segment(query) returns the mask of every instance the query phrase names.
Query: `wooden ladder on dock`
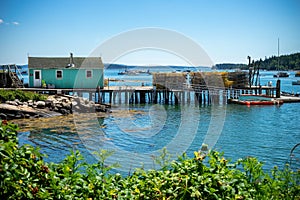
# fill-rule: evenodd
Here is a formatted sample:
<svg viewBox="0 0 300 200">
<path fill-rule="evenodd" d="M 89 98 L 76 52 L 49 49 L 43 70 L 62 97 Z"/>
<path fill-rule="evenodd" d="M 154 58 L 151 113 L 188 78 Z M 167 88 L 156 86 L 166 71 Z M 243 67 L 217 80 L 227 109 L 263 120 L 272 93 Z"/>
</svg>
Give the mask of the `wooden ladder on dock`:
<svg viewBox="0 0 300 200">
<path fill-rule="evenodd" d="M 19 73 L 20 74 L 21 74 L 17 66 L 16 65 L 12 65 L 8 65 L 8 72 L 12 82 L 12 87 L 19 88 L 24 88 L 24 84 L 23 83 L 19 78 L 17 74 L 17 70 Z M 13 72 L 13 69 L 12 71 L 11 66 L 13 66 L 15 68 L 15 72 Z"/>
</svg>

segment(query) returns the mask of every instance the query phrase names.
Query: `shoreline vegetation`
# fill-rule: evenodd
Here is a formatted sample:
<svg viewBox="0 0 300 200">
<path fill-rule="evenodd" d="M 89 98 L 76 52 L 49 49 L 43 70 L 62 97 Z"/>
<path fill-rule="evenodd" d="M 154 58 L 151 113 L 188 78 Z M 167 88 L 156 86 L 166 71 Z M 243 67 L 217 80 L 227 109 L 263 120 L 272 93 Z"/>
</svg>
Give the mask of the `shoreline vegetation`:
<svg viewBox="0 0 300 200">
<path fill-rule="evenodd" d="M 300 53 L 293 53 L 295 54 L 283 55 L 279 56 L 279 67 L 278 64 L 278 56 L 265 57 L 264 61 L 262 59 L 254 61 L 253 65 L 258 66 L 259 66 L 261 70 L 273 71 L 280 70 L 284 71 L 293 70 L 300 70 Z M 228 69 L 235 69 L 248 70 L 249 66 L 247 64 L 221 63 L 213 66 L 213 69 L 223 70 Z"/>
<path fill-rule="evenodd" d="M 224 158 L 222 153 L 214 151 L 206 152 L 194 152 L 194 158 L 189 158 L 184 154 L 176 160 L 170 161 L 166 148 L 162 150 L 160 156 L 152 159 L 159 168 L 151 170 L 137 169 L 132 173 L 125 177 L 110 172 L 111 169 L 118 167 L 118 163 L 107 166 L 105 161 L 113 152 L 105 150 L 100 150 L 94 154 L 99 158 L 97 163 L 91 164 L 86 163 L 79 151 L 72 151 L 61 163 L 47 163 L 43 159 L 46 155 L 41 154 L 39 149 L 29 145 L 18 146 L 17 130 L 19 126 L 0 119 L 0 196 L 5 199 L 122 199 L 240 199 L 300 199 L 300 170 L 294 172 L 287 164 L 283 170 L 276 167 L 266 172 L 262 170 L 263 163 L 253 157 L 249 157 L 232 162 Z"/>
<path fill-rule="evenodd" d="M 102 112 L 110 112 L 109 108 L 106 105 L 96 104 L 92 101 L 90 101 L 81 97 L 77 97 L 66 95 L 47 95 L 39 94 L 32 92 L 17 90 L 0 90 L 0 119 L 6 120 L 19 119 L 29 118 L 50 117 L 55 116 L 72 114 L 74 112 L 79 113 Z"/>
</svg>

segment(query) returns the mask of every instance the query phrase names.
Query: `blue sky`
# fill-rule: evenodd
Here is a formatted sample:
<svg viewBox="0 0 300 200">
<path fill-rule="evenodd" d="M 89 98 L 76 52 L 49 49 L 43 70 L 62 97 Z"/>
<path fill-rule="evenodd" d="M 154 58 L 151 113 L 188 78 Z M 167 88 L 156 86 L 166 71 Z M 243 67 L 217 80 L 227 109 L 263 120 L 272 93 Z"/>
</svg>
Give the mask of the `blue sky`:
<svg viewBox="0 0 300 200">
<path fill-rule="evenodd" d="M 0 64 L 14 63 L 21 64 L 27 64 L 27 55 L 34 56 L 69 56 L 69 52 L 73 52 L 75 56 L 87 56 L 103 42 L 118 34 L 129 30 L 146 27 L 155 27 L 177 31 L 198 43 L 207 53 L 214 63 L 230 62 L 235 63 L 247 63 L 247 56 L 257 59 L 277 55 L 277 39 L 280 38 L 280 54 L 287 54 L 300 52 L 300 0 L 230 0 L 226 1 L 216 0 L 209 1 L 203 0 L 188 1 L 172 0 L 132 1 L 113 0 L 109 1 L 77 0 L 0 0 Z M 166 53 L 148 51 L 130 54 L 115 62 L 127 64 L 185 64 L 181 59 Z"/>
</svg>

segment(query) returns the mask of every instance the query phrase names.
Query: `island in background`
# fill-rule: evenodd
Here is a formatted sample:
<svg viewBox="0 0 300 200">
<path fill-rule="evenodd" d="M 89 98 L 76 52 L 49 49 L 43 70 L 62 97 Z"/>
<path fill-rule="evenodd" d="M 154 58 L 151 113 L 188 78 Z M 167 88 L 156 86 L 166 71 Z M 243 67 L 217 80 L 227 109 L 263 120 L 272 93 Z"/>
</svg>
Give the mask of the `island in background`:
<svg viewBox="0 0 300 200">
<path fill-rule="evenodd" d="M 290 70 L 300 70 L 300 53 L 296 53 L 288 55 L 283 55 L 279 56 L 279 60 L 278 56 L 265 57 L 264 61 L 262 59 L 254 61 L 254 65 L 257 66 L 259 65 L 260 69 L 265 70 L 269 70 L 273 71 L 277 70 L 281 70 L 285 71 Z M 243 64 L 225 63 L 221 63 L 213 66 L 213 69 L 223 70 L 226 69 L 238 69 L 245 70 L 249 68 L 247 64 Z M 279 61 L 279 65 L 278 67 L 278 62 Z"/>
</svg>

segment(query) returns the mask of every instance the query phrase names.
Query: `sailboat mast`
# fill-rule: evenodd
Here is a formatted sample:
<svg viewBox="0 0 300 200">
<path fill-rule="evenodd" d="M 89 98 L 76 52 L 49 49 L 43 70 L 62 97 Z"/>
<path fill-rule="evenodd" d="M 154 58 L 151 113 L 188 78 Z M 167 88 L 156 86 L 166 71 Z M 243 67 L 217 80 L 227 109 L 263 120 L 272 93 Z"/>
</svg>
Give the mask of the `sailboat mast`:
<svg viewBox="0 0 300 200">
<path fill-rule="evenodd" d="M 279 37 L 278 39 L 278 60 L 277 58 L 278 61 L 277 66 L 277 70 L 279 70 Z"/>
</svg>

